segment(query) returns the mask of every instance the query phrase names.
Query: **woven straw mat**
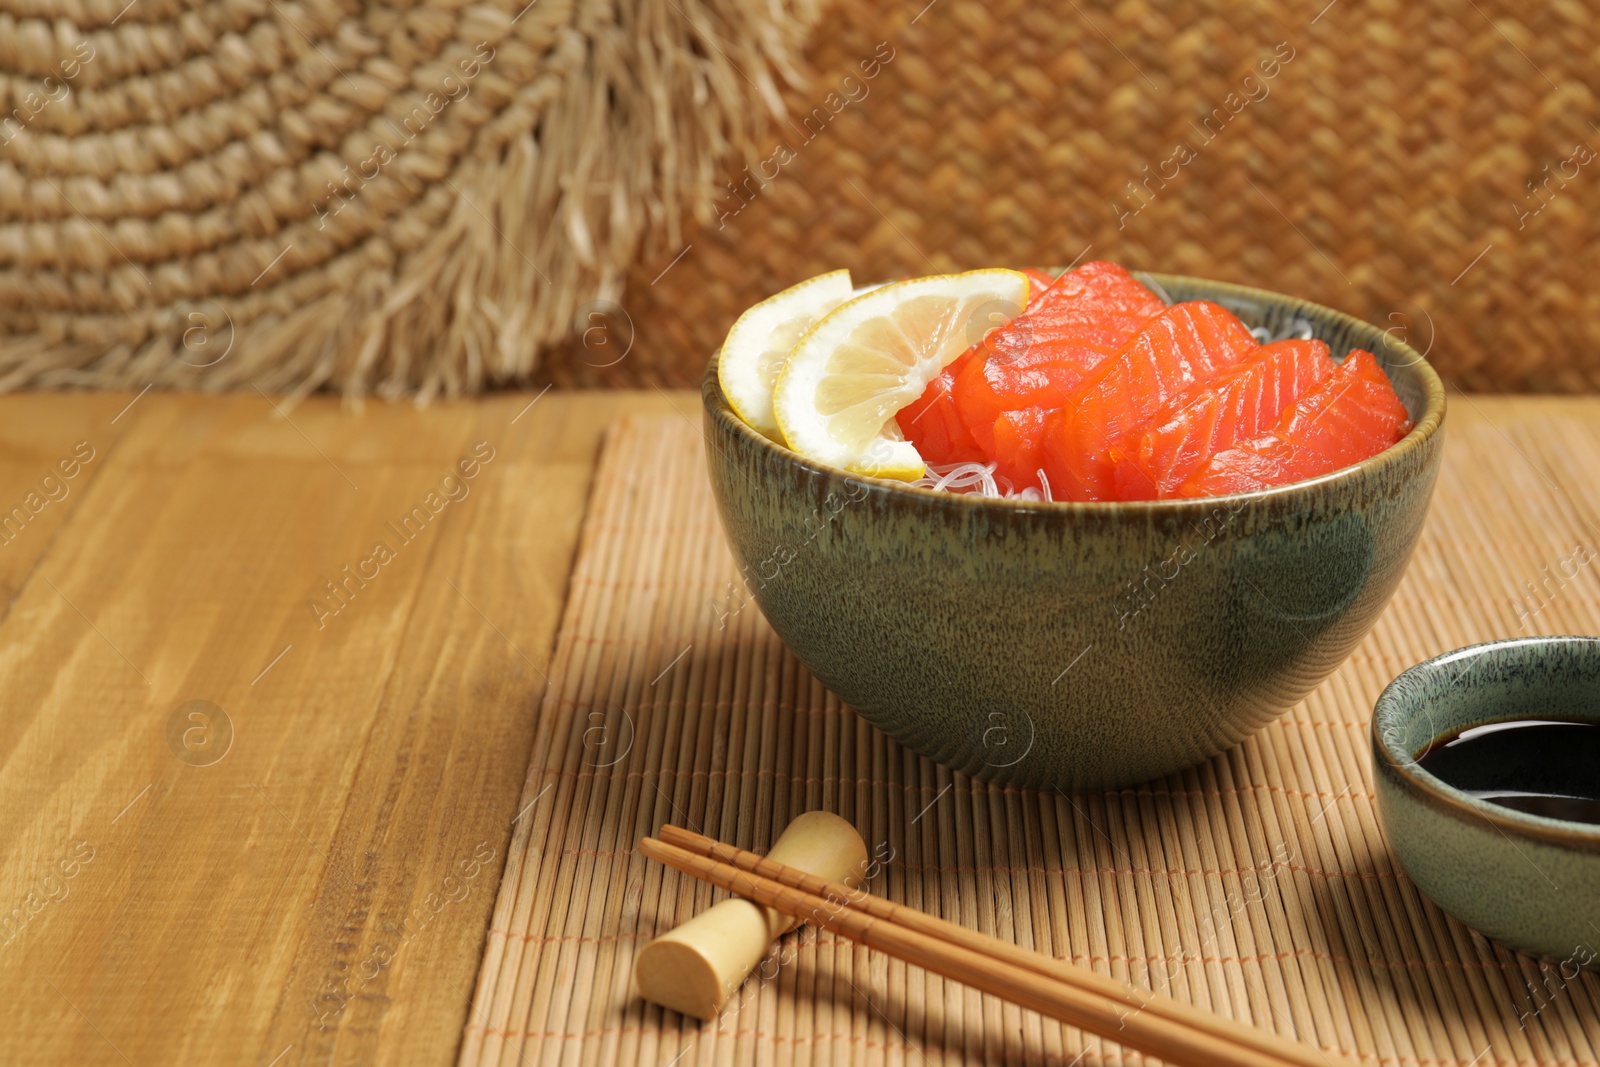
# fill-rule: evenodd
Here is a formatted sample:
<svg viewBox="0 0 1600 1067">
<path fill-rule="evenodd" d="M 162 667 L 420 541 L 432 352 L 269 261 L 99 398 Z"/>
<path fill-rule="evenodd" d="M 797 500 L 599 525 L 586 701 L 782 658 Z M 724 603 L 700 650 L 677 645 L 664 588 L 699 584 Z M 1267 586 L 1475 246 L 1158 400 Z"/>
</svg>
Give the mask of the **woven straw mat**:
<svg viewBox="0 0 1600 1067">
<path fill-rule="evenodd" d="M 718 194 L 698 206 L 702 224 L 632 270 L 613 330 L 588 329 L 548 371 L 558 383 L 692 384 L 739 310 L 779 288 L 824 270 L 848 266 L 861 281 L 986 265 L 1065 265 L 1082 256 L 1260 286 L 1307 297 L 1393 328 L 1467 389 L 1588 391 L 1600 384 L 1600 162 L 1599 19 L 1577 0 L 1522 6 L 1503 0 L 1179 0 L 1158 4 L 1143 0 L 906 0 L 888 5 L 833 5 L 812 35 L 810 84 L 787 95 L 788 117 L 759 151 L 722 167 Z"/>
<path fill-rule="evenodd" d="M 676 241 L 678 219 L 714 185 L 713 162 L 759 139 L 793 67 L 814 0 L 400 0 L 389 5 L 313 0 L 0 0 L 0 385 L 184 386 L 304 391 L 321 385 L 383 394 L 459 392 L 527 378 L 541 347 L 565 337 L 587 301 L 615 296 L 647 233 Z"/>
</svg>

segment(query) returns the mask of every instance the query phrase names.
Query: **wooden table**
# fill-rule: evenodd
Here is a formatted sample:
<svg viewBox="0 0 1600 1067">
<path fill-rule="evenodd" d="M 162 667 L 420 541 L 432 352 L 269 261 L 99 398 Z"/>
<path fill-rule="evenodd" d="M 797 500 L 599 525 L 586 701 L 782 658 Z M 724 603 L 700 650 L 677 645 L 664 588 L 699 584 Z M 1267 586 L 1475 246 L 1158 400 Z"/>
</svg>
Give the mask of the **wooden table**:
<svg viewBox="0 0 1600 1067">
<path fill-rule="evenodd" d="M 622 411 L 676 411 L 698 424 L 698 398 L 688 393 L 525 394 L 428 408 L 370 403 L 359 415 L 317 398 L 282 414 L 265 395 L 174 396 L 36 395 L 0 398 L 0 580 L 6 606 L 0 648 L 0 960 L 0 1063 L 165 1064 L 452 1063 L 458 1047 L 529 753 L 534 717 L 602 431 Z M 1536 419 L 1557 413 L 1600 421 L 1600 400 L 1457 398 L 1451 421 Z"/>
<path fill-rule="evenodd" d="M 24 509 L 0 528 L 0 695 L 0 1063 L 138 1064 L 452 1063 L 458 1046 L 529 752 L 533 721 L 602 431 L 619 410 L 678 410 L 698 421 L 698 400 L 688 394 L 519 395 L 426 408 L 369 403 L 360 415 L 318 398 L 282 415 L 264 395 L 174 396 L 147 394 L 0 397 L 0 517 Z"/>
</svg>

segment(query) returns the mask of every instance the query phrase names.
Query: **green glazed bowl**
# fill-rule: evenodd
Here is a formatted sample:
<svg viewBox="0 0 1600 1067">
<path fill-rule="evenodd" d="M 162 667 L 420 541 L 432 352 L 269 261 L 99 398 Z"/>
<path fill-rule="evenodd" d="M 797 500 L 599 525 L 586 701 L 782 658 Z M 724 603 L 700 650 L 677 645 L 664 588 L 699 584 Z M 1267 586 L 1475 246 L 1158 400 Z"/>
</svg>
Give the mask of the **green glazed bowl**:
<svg viewBox="0 0 1600 1067">
<path fill-rule="evenodd" d="M 1379 697 L 1372 724 L 1372 746 L 1378 813 L 1394 854 L 1419 889 L 1460 921 L 1519 950 L 1556 961 L 1571 972 L 1600 963 L 1600 827 L 1525 814 L 1469 795 L 1422 769 L 1414 758 L 1439 737 L 1490 722 L 1543 717 L 1600 721 L 1600 637 L 1541 637 L 1477 645 L 1431 659 L 1402 673 Z"/>
<path fill-rule="evenodd" d="M 722 628 L 754 602 L 805 667 L 867 720 L 932 761 L 997 783 L 1068 790 L 1124 786 L 1184 768 L 1228 748 L 1291 706 L 1328 675 L 1364 635 L 1400 580 L 1423 523 L 1440 460 L 1445 402 L 1442 383 L 1421 356 L 1374 325 L 1296 298 L 1217 282 L 1151 273 L 1172 300 L 1212 299 L 1277 337 L 1312 332 L 1340 358 L 1355 346 L 1375 352 L 1417 425 L 1403 441 L 1361 464 L 1311 481 L 1233 497 L 1129 503 L 1054 503 L 983 499 L 852 474 L 802 458 L 744 425 L 721 394 L 714 358 L 703 380 L 704 424 L 711 483 L 742 577 L 708 608 Z"/>
</svg>

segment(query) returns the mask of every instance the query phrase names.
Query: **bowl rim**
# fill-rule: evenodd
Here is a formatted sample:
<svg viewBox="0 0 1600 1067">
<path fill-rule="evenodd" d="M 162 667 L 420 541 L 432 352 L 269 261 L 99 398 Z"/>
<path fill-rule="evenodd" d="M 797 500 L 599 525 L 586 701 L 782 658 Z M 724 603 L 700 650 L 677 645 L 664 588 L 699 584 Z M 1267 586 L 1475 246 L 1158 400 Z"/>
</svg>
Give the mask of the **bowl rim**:
<svg viewBox="0 0 1600 1067">
<path fill-rule="evenodd" d="M 1059 514 L 1107 514 L 1120 511 L 1141 514 L 1181 514 L 1214 510 L 1221 503 L 1232 504 L 1235 511 L 1249 504 L 1296 496 L 1332 483 L 1360 478 L 1390 468 L 1427 444 L 1442 428 L 1447 410 L 1444 384 L 1425 357 L 1407 344 L 1390 338 L 1387 351 L 1404 359 L 1403 367 L 1416 369 L 1424 388 L 1424 409 L 1409 434 L 1378 454 L 1329 474 L 1245 493 L 1193 498 L 1172 498 L 1148 501 L 1039 501 L 965 494 L 914 486 L 903 481 L 862 474 L 806 458 L 753 429 L 734 413 L 721 388 L 717 373 L 721 347 L 711 356 L 702 379 L 702 403 L 707 412 L 750 442 L 811 473 L 859 481 L 896 496 L 954 508 L 972 508 Z M 1196 277 L 1141 270 L 1131 272 L 1158 282 L 1198 283 L 1239 299 L 1280 303 L 1288 301 L 1316 311 L 1346 329 L 1380 330 L 1376 325 L 1339 310 L 1304 299 L 1244 285 Z"/>
<path fill-rule="evenodd" d="M 1544 635 L 1491 640 L 1448 651 L 1419 662 L 1397 675 L 1377 698 L 1369 730 L 1375 759 L 1380 759 L 1395 776 L 1426 799 L 1467 821 L 1483 819 L 1503 835 L 1514 833 L 1558 848 L 1600 851 L 1600 827 L 1521 812 L 1477 798 L 1425 770 L 1412 753 L 1394 749 L 1383 736 L 1382 723 L 1399 713 L 1400 691 L 1408 681 L 1421 679 L 1453 662 L 1509 651 L 1524 650 L 1516 658 L 1525 659 L 1527 650 L 1539 647 L 1560 646 L 1586 650 L 1587 655 L 1600 656 L 1600 636 L 1572 635 Z"/>
</svg>

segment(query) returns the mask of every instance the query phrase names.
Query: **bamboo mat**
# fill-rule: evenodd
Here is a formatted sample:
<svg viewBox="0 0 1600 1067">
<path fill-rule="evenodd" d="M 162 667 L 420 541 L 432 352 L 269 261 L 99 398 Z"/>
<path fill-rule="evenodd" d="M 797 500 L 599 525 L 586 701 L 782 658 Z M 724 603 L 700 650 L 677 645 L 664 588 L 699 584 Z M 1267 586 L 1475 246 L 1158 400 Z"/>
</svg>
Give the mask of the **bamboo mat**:
<svg viewBox="0 0 1600 1067">
<path fill-rule="evenodd" d="M 636 854 L 637 839 L 670 821 L 761 851 L 797 812 L 826 807 L 855 822 L 871 848 L 894 852 L 872 889 L 895 900 L 1378 1065 L 1600 1064 L 1600 977 L 1567 975 L 1487 941 L 1438 911 L 1399 872 L 1375 819 L 1366 730 L 1374 697 L 1394 674 L 1420 658 L 1473 641 L 1520 632 L 1600 632 L 1600 581 L 1581 560 L 1594 555 L 1600 421 L 1577 408 L 1497 401 L 1492 425 L 1464 397 L 1454 402 L 1445 465 L 1420 549 L 1389 610 L 1340 672 L 1274 724 L 1211 762 L 1135 789 L 1067 796 L 988 787 L 909 754 L 840 705 L 783 649 L 754 606 L 724 618 L 734 572 L 705 479 L 699 431 L 684 418 L 637 418 L 614 426 L 597 477 L 463 1048 L 461 1064 L 1114 1064 L 1152 1061 L 815 930 L 802 930 L 713 1023 L 703 1024 L 641 1002 L 631 988 L 631 962 L 643 943 L 711 903 L 709 890 Z"/>
</svg>

